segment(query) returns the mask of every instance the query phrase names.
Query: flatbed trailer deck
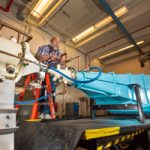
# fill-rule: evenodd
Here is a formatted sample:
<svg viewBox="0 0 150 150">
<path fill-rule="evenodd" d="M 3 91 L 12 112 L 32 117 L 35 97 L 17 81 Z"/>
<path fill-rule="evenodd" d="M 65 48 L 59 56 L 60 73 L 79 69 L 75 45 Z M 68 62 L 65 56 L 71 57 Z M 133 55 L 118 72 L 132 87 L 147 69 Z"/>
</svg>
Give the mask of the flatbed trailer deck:
<svg viewBox="0 0 150 150">
<path fill-rule="evenodd" d="M 147 134 L 150 128 L 150 119 L 146 119 L 144 123 L 142 123 L 135 118 L 110 116 L 108 117 L 98 117 L 93 120 L 89 118 L 88 119 L 68 120 L 61 121 L 39 122 L 31 122 L 25 121 L 21 122 L 19 129 L 15 132 L 15 150 L 73 150 L 79 147 L 83 147 L 87 149 L 94 150 L 101 150 L 112 146 L 125 141 L 129 140 L 133 141 L 133 139 L 141 135 L 143 135 L 139 142 L 143 140 L 148 140 L 144 137 L 144 133 Z M 148 144 L 144 143 L 146 149 L 144 150 L 149 150 Z"/>
</svg>

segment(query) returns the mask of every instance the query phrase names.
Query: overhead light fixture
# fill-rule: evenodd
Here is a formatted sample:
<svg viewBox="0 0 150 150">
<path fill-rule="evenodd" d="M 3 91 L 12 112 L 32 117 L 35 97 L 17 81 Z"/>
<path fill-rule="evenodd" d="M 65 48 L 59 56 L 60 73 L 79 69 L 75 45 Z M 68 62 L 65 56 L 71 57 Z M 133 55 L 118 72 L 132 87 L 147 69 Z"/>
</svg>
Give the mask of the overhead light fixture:
<svg viewBox="0 0 150 150">
<path fill-rule="evenodd" d="M 103 27 L 113 21 L 114 20 L 110 17 L 112 16 L 109 16 L 105 18 L 98 22 L 94 25 L 85 30 L 73 38 L 72 41 L 77 42 L 88 36 L 93 33 L 97 30 Z M 119 17 L 123 15 L 128 12 L 128 8 L 127 10 L 126 6 L 124 6 L 114 12 L 117 17 Z"/>
<path fill-rule="evenodd" d="M 87 38 L 83 40 L 74 46 L 76 46 L 76 48 L 77 48 L 81 46 L 95 38 L 102 35 L 111 30 L 114 26 L 115 25 L 113 25 L 109 27 L 104 29 L 104 30 L 99 31 L 101 32 L 96 33 L 91 36 L 90 36 Z"/>
<path fill-rule="evenodd" d="M 126 50 L 130 48 L 134 47 L 133 43 L 132 45 L 130 45 L 115 51 L 107 54 L 99 57 L 99 59 L 102 59 L 107 57 L 118 53 Z M 140 41 L 135 44 L 140 45 L 144 43 L 144 41 Z"/>
<path fill-rule="evenodd" d="M 87 36 L 92 33 L 97 29 L 93 27 L 95 26 L 92 26 L 90 27 L 78 35 L 74 38 L 72 39 L 75 43 L 76 42 Z"/>
<path fill-rule="evenodd" d="M 40 17 L 48 8 L 54 1 L 55 0 L 39 0 L 33 9 L 31 13 L 34 17 L 39 18 L 40 18 Z"/>
<path fill-rule="evenodd" d="M 105 18 L 100 21 L 94 25 L 96 29 L 97 28 L 98 29 L 108 24 L 113 21 L 112 17 L 110 16 L 109 16 Z M 128 12 L 128 9 L 124 6 L 114 12 L 117 17 L 119 17 L 123 15 Z"/>
<path fill-rule="evenodd" d="M 40 27 L 44 21 L 57 9 L 64 0 L 58 0 L 57 1 L 54 5 L 49 11 L 40 21 L 38 24 Z M 45 0 L 43 0 L 43 1 L 44 1 Z M 55 1 L 56 1 L 56 0 L 55 0 Z"/>
</svg>

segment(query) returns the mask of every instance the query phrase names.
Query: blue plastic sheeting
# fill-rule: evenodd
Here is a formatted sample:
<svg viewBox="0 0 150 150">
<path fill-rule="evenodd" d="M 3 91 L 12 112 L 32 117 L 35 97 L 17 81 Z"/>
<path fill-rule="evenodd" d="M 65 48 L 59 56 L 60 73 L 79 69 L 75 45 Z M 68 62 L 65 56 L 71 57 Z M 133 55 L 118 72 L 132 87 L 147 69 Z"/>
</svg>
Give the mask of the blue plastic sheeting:
<svg viewBox="0 0 150 150">
<path fill-rule="evenodd" d="M 90 83 L 84 84 L 75 84 L 75 87 L 86 93 L 88 97 L 93 99 L 96 100 L 96 105 L 100 105 L 127 104 L 136 104 L 136 97 L 134 89 L 132 85 L 134 84 L 138 84 L 141 86 L 140 89 L 140 93 L 142 101 L 143 107 L 147 107 L 150 106 L 150 75 L 146 75 L 142 74 L 138 75 L 134 74 L 124 74 L 106 73 L 102 73 L 101 77 L 95 81 Z M 78 72 L 76 78 L 79 80 L 84 80 L 91 79 L 97 75 L 97 72 Z"/>
</svg>

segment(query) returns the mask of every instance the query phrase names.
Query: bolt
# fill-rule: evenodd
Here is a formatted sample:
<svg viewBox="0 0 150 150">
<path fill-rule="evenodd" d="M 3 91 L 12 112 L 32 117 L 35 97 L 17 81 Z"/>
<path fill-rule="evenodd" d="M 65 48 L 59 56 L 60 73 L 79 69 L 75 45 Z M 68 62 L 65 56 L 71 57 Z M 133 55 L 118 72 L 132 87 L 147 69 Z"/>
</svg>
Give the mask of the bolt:
<svg viewBox="0 0 150 150">
<path fill-rule="evenodd" d="M 11 126 L 8 124 L 6 124 L 6 128 L 9 128 Z"/>
<path fill-rule="evenodd" d="M 9 115 L 6 116 L 7 119 L 11 119 L 11 116 Z"/>
</svg>

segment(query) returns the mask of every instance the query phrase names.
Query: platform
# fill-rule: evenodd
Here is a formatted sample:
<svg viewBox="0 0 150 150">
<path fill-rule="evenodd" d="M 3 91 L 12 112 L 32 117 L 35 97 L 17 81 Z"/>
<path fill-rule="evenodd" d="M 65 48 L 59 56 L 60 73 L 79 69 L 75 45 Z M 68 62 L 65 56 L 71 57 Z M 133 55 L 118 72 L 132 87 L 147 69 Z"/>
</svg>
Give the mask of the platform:
<svg viewBox="0 0 150 150">
<path fill-rule="evenodd" d="M 141 123 L 136 119 L 120 117 L 100 117 L 93 120 L 89 119 L 68 120 L 62 121 L 39 122 L 27 122 L 25 121 L 21 123 L 19 129 L 16 131 L 15 136 L 15 150 L 74 150 L 78 144 L 81 139 L 87 140 L 104 138 L 117 136 L 129 134 L 134 132 L 138 134 L 137 131 L 142 132 L 146 130 L 150 129 L 150 119 L 146 119 L 145 123 Z"/>
</svg>

